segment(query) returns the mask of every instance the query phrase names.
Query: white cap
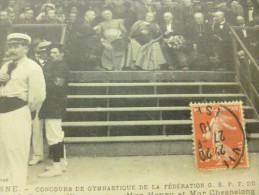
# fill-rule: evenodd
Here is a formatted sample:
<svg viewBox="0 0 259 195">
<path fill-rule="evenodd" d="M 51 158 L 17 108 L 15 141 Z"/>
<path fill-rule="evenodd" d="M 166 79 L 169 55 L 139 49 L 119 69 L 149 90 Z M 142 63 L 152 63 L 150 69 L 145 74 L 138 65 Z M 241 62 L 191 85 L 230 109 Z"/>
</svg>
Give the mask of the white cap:
<svg viewBox="0 0 259 195">
<path fill-rule="evenodd" d="M 25 40 L 29 45 L 31 42 L 31 37 L 25 34 L 21 33 L 12 33 L 8 35 L 7 38 L 8 43 L 24 43 Z"/>
</svg>

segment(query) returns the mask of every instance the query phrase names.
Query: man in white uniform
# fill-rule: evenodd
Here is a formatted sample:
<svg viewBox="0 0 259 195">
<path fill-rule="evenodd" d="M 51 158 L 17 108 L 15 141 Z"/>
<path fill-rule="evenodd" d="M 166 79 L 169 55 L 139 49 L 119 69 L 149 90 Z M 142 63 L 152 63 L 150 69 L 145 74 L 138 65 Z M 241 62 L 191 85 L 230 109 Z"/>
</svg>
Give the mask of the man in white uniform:
<svg viewBox="0 0 259 195">
<path fill-rule="evenodd" d="M 32 158 L 29 162 L 29 165 L 32 166 L 39 164 L 42 160 L 43 161 L 44 156 L 43 139 L 43 135 L 44 121 L 39 119 L 38 115 L 40 110 L 41 105 L 36 111 L 36 115 L 32 122 L 32 145 L 33 153 Z M 44 40 L 41 41 L 36 44 L 35 50 L 34 48 L 35 53 L 34 57 L 32 58 L 35 62 L 39 63 L 38 64 L 41 68 L 45 66 L 45 65 L 48 61 L 48 55 L 46 49 L 51 43 L 51 42 Z"/>
<path fill-rule="evenodd" d="M 19 33 L 14 33 L 7 36 L 8 46 L 8 51 L 10 54 L 11 61 L 4 64 L 0 70 L 0 178 L 4 178 L 8 180 L 8 184 L 10 184 L 22 186 L 26 184 L 27 174 L 27 166 L 29 155 L 32 122 L 31 121 L 31 112 L 34 112 L 44 100 L 46 95 L 46 91 L 45 82 L 42 70 L 36 62 L 27 58 L 28 49 L 32 39 L 27 35 Z"/>
</svg>

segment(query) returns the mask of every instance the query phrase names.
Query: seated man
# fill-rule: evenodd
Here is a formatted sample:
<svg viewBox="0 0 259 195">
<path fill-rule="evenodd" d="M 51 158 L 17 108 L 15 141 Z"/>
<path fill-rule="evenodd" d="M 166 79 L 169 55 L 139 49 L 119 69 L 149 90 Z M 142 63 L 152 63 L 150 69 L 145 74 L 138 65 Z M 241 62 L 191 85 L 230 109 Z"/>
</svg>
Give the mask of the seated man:
<svg viewBox="0 0 259 195">
<path fill-rule="evenodd" d="M 90 10 L 87 10 L 84 17 L 78 23 L 72 20 L 68 20 L 71 27 L 68 32 L 67 38 L 68 58 L 68 62 L 70 65 L 72 70 L 91 71 L 100 69 L 101 62 L 100 57 L 101 59 L 102 46 L 99 33 L 97 34 L 98 27 L 95 26 L 96 15 L 94 11 Z M 71 16 L 75 15 L 74 13 L 70 13 Z"/>
<path fill-rule="evenodd" d="M 138 21 L 132 26 L 130 34 L 130 43 L 128 49 L 128 53 L 126 61 L 126 68 L 138 69 L 147 70 L 159 70 L 161 65 L 167 63 L 162 52 L 159 41 L 162 37 L 162 32 L 158 25 L 153 22 L 155 18 L 154 13 L 150 12 L 146 16 L 146 21 L 141 21 L 143 20 Z"/>
<path fill-rule="evenodd" d="M 194 22 L 188 29 L 189 39 L 192 45 L 193 50 L 190 59 L 192 63 L 192 69 L 205 70 L 211 69 L 209 62 L 209 57 L 213 56 L 211 40 L 210 41 L 212 30 L 211 32 L 211 27 L 207 22 L 206 24 L 204 16 L 202 13 L 198 12 L 194 14 Z"/>
<path fill-rule="evenodd" d="M 105 20 L 105 21 L 101 22 L 100 24 L 102 40 L 102 45 L 103 43 L 104 49 L 103 54 L 101 58 L 102 62 L 102 67 L 107 70 L 120 70 L 123 66 L 123 57 L 125 52 L 126 46 L 126 42 L 124 38 L 126 35 L 126 28 L 125 28 L 122 20 L 114 19 L 113 18 L 112 12 L 109 10 L 104 10 L 102 14 Z"/>
<path fill-rule="evenodd" d="M 163 32 L 163 36 L 164 40 L 162 43 L 162 49 L 167 62 L 162 68 L 163 69 L 168 69 L 172 70 L 179 69 L 188 70 L 189 65 L 188 64 L 187 55 L 186 55 L 184 50 L 186 45 L 186 41 L 184 40 L 183 31 L 184 33 L 183 28 L 181 23 L 177 23 L 173 21 L 173 16 L 170 12 L 166 12 L 165 14 L 164 12 L 164 22 L 160 26 Z M 181 47 L 180 45 L 178 46 L 175 44 L 180 37 L 181 41 Z"/>
</svg>

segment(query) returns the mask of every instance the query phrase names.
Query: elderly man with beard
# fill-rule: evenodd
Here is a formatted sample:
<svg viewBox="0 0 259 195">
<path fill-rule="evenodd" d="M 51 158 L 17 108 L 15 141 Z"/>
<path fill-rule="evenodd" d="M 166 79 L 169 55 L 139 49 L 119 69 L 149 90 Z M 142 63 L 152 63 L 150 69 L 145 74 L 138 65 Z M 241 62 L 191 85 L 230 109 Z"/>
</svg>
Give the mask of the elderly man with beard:
<svg viewBox="0 0 259 195">
<path fill-rule="evenodd" d="M 19 33 L 14 33 L 7 36 L 8 44 L 8 49 L 10 62 L 5 63 L 0 70 L 0 178 L 8 178 L 8 184 L 19 185 L 23 186 L 26 184 L 27 176 L 27 166 L 29 155 L 31 132 L 31 127 L 32 123 L 31 118 L 31 112 L 34 112 L 41 104 L 45 98 L 45 82 L 42 70 L 37 63 L 27 58 L 28 49 L 32 39 L 27 35 Z"/>
<path fill-rule="evenodd" d="M 47 49 L 50 56 L 50 62 L 45 65 L 43 70 L 46 82 L 46 98 L 42 105 L 39 115 L 39 118 L 45 120 L 45 125 L 47 141 L 53 153 L 53 167 L 46 167 L 46 172 L 38 175 L 39 177 L 44 178 L 52 177 L 61 175 L 63 171 L 66 171 L 67 164 L 64 152 L 64 143 L 63 141 L 64 137 L 64 133 L 62 129 L 62 119 L 64 116 L 66 108 L 67 90 L 68 70 L 68 66 L 64 58 L 65 50 L 63 44 L 52 43 Z"/>
</svg>

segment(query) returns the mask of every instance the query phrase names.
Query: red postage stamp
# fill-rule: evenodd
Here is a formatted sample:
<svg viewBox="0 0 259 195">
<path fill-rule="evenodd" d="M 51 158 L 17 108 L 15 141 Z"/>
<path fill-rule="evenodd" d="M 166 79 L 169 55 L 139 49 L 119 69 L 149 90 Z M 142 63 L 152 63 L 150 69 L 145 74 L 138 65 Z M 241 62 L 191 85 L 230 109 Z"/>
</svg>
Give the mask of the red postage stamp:
<svg viewBox="0 0 259 195">
<path fill-rule="evenodd" d="M 242 102 L 232 102 L 228 103 L 204 103 L 190 104 L 191 108 L 194 142 L 194 151 L 197 170 L 201 170 L 235 168 L 244 168 L 249 166 L 247 153 L 247 149 L 245 129 L 245 124 L 243 115 Z"/>
</svg>

